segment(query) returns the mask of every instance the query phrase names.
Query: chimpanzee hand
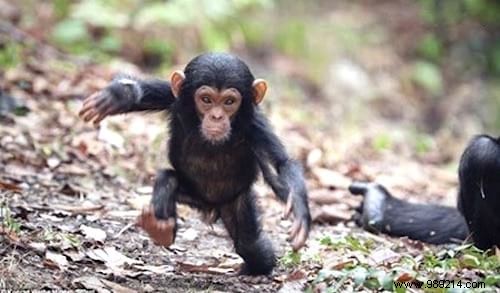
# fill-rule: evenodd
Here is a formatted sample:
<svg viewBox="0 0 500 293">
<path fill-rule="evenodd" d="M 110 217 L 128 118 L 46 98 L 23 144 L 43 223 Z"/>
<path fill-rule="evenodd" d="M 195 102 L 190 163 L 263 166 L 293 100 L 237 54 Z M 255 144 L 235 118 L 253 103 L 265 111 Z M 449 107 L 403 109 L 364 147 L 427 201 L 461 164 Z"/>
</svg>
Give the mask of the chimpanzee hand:
<svg viewBox="0 0 500 293">
<path fill-rule="evenodd" d="M 96 127 L 106 116 L 128 112 L 139 99 L 140 93 L 134 81 L 130 80 L 127 84 L 128 79 L 120 79 L 122 80 L 114 81 L 104 89 L 91 95 L 85 99 L 81 110 L 78 115 L 86 122 L 93 121 L 93 123 Z"/>
<path fill-rule="evenodd" d="M 289 218 L 293 211 L 293 218 L 294 218 L 292 226 L 289 231 L 290 234 L 289 239 L 291 242 L 292 247 L 295 252 L 304 246 L 309 234 L 311 222 L 311 218 L 308 207 L 307 202 L 307 198 L 305 194 L 301 195 L 297 194 L 294 190 L 289 194 L 285 210 L 284 218 Z"/>
<path fill-rule="evenodd" d="M 174 242 L 176 230 L 175 227 L 176 223 L 175 218 L 169 218 L 166 220 L 158 219 L 155 215 L 153 205 L 143 210 L 141 215 L 137 219 L 137 225 L 146 231 L 155 244 L 167 247 L 171 245 Z"/>
</svg>

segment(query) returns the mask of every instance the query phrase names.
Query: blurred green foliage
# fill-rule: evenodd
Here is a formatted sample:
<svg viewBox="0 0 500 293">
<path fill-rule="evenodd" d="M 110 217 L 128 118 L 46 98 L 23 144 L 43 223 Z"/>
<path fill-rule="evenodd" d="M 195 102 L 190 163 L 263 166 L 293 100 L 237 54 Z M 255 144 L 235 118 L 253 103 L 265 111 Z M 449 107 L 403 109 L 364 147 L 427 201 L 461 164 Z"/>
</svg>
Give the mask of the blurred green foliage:
<svg viewBox="0 0 500 293">
<path fill-rule="evenodd" d="M 441 95 L 443 92 L 443 82 L 441 74 L 439 67 L 434 64 L 430 62 L 422 61 L 417 61 L 413 67 L 412 78 L 414 82 L 425 89 L 430 93 L 434 95 Z"/>
<path fill-rule="evenodd" d="M 496 84 L 500 83 L 500 36 L 498 32 L 500 28 L 500 2 L 495 0 L 419 0 L 422 18 L 430 27 L 429 32 L 422 37 L 417 48 L 417 53 L 422 60 L 416 63 L 412 77 L 414 81 L 435 96 L 440 96 L 445 88 L 443 75 L 440 68 L 449 68 L 452 64 L 454 72 L 452 78 L 456 80 L 469 79 L 471 75 L 480 75 L 487 80 L 485 84 L 486 108 L 494 110 L 484 116 L 486 126 L 495 130 L 500 126 L 500 120 L 495 118 L 500 112 L 500 96 Z"/>
<path fill-rule="evenodd" d="M 19 44 L 14 42 L 7 42 L 3 44 L 1 42 L 0 45 L 0 69 L 5 69 L 9 68 L 14 67 L 20 62 L 21 58 L 21 48 Z"/>
<path fill-rule="evenodd" d="M 172 59 L 175 52 L 176 42 L 190 42 L 192 51 L 214 50 L 213 51 L 227 50 L 237 41 L 237 37 L 242 36 L 244 42 L 255 43 L 260 41 L 259 37 L 260 31 L 255 31 L 258 26 L 253 26 L 252 17 L 252 10 L 272 8 L 273 0 L 232 0 L 212 1 L 182 0 L 160 1 L 151 0 L 145 1 L 132 0 L 124 1 L 87 0 L 83 1 L 58 0 L 53 2 L 54 10 L 58 20 L 51 33 L 52 40 L 62 48 L 72 53 L 88 55 L 103 61 L 115 54 L 128 49 L 124 46 L 128 42 L 143 45 L 142 51 L 145 56 L 153 56 L 157 58 L 157 65 L 161 66 L 162 62 L 168 62 Z"/>
<path fill-rule="evenodd" d="M 439 62 L 446 48 L 450 52 L 457 47 L 463 47 L 468 55 L 479 55 L 484 56 L 484 68 L 494 74 L 500 74 L 500 40 L 495 32 L 500 28 L 500 2 L 493 0 L 420 0 L 422 18 L 433 27 L 431 32 L 423 36 L 418 47 L 418 51 L 422 57 L 434 62 Z M 478 58 L 468 58 L 472 63 L 477 63 Z M 448 48 L 443 47 L 446 42 Z M 480 26 L 474 26 L 471 24 L 477 24 Z"/>
</svg>

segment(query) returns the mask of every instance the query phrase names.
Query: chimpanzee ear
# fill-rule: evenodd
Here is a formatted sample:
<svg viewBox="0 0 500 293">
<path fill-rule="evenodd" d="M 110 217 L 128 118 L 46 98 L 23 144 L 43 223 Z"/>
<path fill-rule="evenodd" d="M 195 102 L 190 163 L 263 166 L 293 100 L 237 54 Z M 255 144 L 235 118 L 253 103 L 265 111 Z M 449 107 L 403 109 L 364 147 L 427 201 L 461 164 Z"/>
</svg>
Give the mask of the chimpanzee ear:
<svg viewBox="0 0 500 293">
<path fill-rule="evenodd" d="M 253 83 L 252 88 L 253 86 L 253 92 L 254 96 L 253 97 L 253 101 L 255 105 L 258 105 L 263 99 L 267 90 L 267 82 L 263 79 L 256 79 Z"/>
<path fill-rule="evenodd" d="M 183 71 L 178 70 L 174 72 L 173 72 L 171 76 L 171 90 L 175 97 L 179 97 L 180 90 L 183 82 L 184 82 L 185 78 Z"/>
</svg>

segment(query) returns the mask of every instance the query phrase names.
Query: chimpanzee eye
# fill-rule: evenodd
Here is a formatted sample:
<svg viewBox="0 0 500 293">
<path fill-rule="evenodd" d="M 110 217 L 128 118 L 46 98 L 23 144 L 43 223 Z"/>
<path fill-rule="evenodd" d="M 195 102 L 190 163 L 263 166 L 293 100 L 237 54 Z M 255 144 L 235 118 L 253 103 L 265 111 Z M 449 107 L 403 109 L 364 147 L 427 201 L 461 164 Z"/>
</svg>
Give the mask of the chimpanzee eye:
<svg viewBox="0 0 500 293">
<path fill-rule="evenodd" d="M 232 98 L 228 99 L 223 103 L 226 105 L 231 105 L 235 103 L 235 100 Z"/>
<path fill-rule="evenodd" d="M 211 102 L 210 98 L 207 96 L 202 96 L 201 100 L 205 103 L 208 104 L 212 103 Z"/>
</svg>

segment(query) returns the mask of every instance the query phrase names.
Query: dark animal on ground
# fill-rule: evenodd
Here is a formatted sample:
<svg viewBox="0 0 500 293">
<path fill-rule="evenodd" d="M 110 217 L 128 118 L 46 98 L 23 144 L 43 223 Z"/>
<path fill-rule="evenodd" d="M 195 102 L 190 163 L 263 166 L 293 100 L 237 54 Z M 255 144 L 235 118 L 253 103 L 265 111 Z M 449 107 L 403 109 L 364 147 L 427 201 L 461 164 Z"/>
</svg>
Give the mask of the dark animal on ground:
<svg viewBox="0 0 500 293">
<path fill-rule="evenodd" d="M 500 140 L 486 135 L 481 135 L 472 139 L 461 157 L 459 168 L 459 178 L 458 209 L 437 205 L 414 204 L 395 198 L 380 184 L 357 182 L 352 184 L 349 189 L 351 193 L 363 195 L 364 199 L 361 206 L 357 210 L 358 214 L 356 222 L 369 231 L 385 233 L 394 236 L 408 236 L 409 238 L 435 244 L 441 244 L 453 242 L 461 242 L 470 238 L 478 248 L 487 249 L 500 245 Z"/>
</svg>

